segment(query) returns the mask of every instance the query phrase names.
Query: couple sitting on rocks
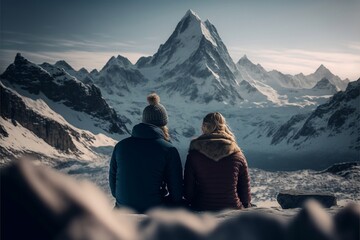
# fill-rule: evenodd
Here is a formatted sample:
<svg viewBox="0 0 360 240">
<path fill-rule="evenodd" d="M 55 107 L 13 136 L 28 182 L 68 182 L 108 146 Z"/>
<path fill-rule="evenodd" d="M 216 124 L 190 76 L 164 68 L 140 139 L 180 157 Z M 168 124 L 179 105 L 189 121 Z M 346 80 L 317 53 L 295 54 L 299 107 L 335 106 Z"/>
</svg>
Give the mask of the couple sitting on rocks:
<svg viewBox="0 0 360 240">
<path fill-rule="evenodd" d="M 141 213 L 153 207 L 160 206 L 184 206 L 184 203 L 195 210 L 207 210 L 214 211 L 228 208 L 239 209 L 248 207 L 251 201 L 248 169 L 246 159 L 236 142 L 234 134 L 230 130 L 224 117 L 217 112 L 207 114 L 203 119 L 201 136 L 191 141 L 185 165 L 184 178 L 180 157 L 176 148 L 171 144 L 167 126 L 168 118 L 165 108 L 161 105 L 159 96 L 151 93 L 147 98 L 149 105 L 143 110 L 142 123 L 135 125 L 130 137 L 121 141 L 115 146 L 110 163 L 109 180 L 111 191 L 116 200 L 116 207 L 129 207 Z"/>
</svg>

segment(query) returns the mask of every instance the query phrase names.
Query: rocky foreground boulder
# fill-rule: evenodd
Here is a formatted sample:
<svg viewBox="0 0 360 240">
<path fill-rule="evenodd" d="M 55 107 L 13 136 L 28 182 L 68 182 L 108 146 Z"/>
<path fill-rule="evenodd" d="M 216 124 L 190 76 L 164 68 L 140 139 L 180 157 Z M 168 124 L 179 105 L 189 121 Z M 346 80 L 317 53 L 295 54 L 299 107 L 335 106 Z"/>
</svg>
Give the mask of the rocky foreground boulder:
<svg viewBox="0 0 360 240">
<path fill-rule="evenodd" d="M 21 160 L 0 169 L 1 195 L 1 203 L 0 239 L 100 239 L 180 239 L 193 240 L 202 239 L 249 239 L 253 240 L 262 239 L 309 239 L 358 240 L 360 231 L 360 207 L 358 203 L 351 204 L 341 209 L 332 216 L 322 208 L 320 204 L 314 201 L 307 202 L 300 211 L 284 218 L 277 215 L 260 212 L 256 209 L 234 210 L 235 214 L 230 217 L 221 218 L 221 213 L 193 213 L 183 209 L 155 209 L 150 211 L 145 215 L 135 213 L 127 209 L 113 210 L 104 193 L 89 182 L 79 182 L 70 177 L 43 166 L 36 166 L 25 160 Z"/>
<path fill-rule="evenodd" d="M 295 208 L 299 208 L 303 207 L 304 203 L 309 200 L 312 199 L 317 201 L 324 207 L 329 208 L 337 205 L 336 197 L 332 194 L 326 193 L 304 192 L 302 191 L 292 190 L 293 191 L 288 190 L 289 191 L 282 191 L 278 193 L 277 200 L 278 202 L 283 209 Z"/>
</svg>

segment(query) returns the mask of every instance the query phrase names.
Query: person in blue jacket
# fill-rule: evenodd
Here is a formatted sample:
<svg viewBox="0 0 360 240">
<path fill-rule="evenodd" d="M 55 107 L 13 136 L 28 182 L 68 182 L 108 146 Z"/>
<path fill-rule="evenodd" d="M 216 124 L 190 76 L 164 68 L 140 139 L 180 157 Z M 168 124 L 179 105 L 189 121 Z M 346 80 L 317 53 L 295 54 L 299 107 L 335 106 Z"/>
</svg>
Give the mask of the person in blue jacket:
<svg viewBox="0 0 360 240">
<path fill-rule="evenodd" d="M 116 198 L 116 207 L 129 207 L 140 213 L 146 212 L 150 208 L 167 204 L 173 206 L 181 203 L 182 199 L 183 181 L 182 166 L 179 154 L 176 148 L 171 144 L 167 126 L 168 120 L 166 109 L 160 103 L 160 99 L 158 95 L 154 93 L 147 97 L 149 104 L 143 111 L 142 122 L 134 126 L 132 130 L 131 136 L 117 143 L 114 149 L 110 163 L 109 178 L 109 182 L 112 195 Z M 168 194 L 165 199 L 166 192 Z"/>
</svg>

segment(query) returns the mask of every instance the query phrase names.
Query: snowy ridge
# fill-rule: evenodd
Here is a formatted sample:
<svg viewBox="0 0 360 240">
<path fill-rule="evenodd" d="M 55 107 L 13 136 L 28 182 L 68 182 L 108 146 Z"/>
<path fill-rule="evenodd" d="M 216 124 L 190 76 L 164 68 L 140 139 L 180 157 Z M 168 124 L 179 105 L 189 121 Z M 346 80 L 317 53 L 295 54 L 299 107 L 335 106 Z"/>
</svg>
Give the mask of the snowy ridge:
<svg viewBox="0 0 360 240">
<path fill-rule="evenodd" d="M 84 118 L 92 121 L 85 121 L 82 123 L 74 118 L 67 118 L 68 121 L 75 120 L 72 124 L 79 123 L 78 127 L 82 128 L 80 124 L 93 124 L 93 129 L 99 129 L 93 133 L 103 132 L 107 132 L 111 134 L 124 134 L 127 130 L 123 123 L 116 113 L 106 102 L 102 97 L 100 89 L 92 84 L 86 84 L 76 79 L 64 70 L 50 64 L 44 63 L 40 66 L 32 63 L 19 54 L 15 58 L 14 64 L 13 62 L 0 77 L 2 83 L 8 87 L 14 89 L 22 95 L 35 99 L 42 98 L 51 107 L 66 118 L 69 112 L 79 115 L 88 115 Z"/>
<path fill-rule="evenodd" d="M 53 66 L 58 68 L 61 69 L 62 69 L 72 76 L 86 84 L 94 82 L 89 72 L 84 68 L 82 68 L 78 71 L 77 71 L 69 64 L 64 60 L 58 60 Z M 44 65 L 47 66 L 52 64 L 44 63 L 39 66 L 42 66 Z"/>
<path fill-rule="evenodd" d="M 21 95 L 0 83 L 1 91 L 6 91 L 12 99 L 17 98 L 22 102 L 29 113 L 30 114 L 34 113 L 33 115 L 42 122 L 52 121 L 57 123 L 62 127 L 63 127 L 70 137 L 75 147 L 70 150 L 61 150 L 56 147 L 56 145 L 53 146 L 37 135 L 31 130 L 33 128 L 32 124 L 36 125 L 38 120 L 32 119 L 33 123 L 24 121 L 25 126 L 13 119 L 8 119 L 2 115 L 0 118 L 0 124 L 7 133 L 8 136 L 0 135 L 0 141 L 2 148 L 2 152 L 7 152 L 7 157 L 13 157 L 15 158 L 25 154 L 37 153 L 37 154 L 52 158 L 61 159 L 75 158 L 81 160 L 92 160 L 99 159 L 99 154 L 94 151 L 94 148 L 109 146 L 114 146 L 116 142 L 115 140 L 103 134 L 93 134 L 89 131 L 76 128 L 67 122 L 62 116 L 55 112 L 41 99 L 34 100 L 30 98 Z"/>
<path fill-rule="evenodd" d="M 307 76 L 300 74 L 294 76 L 287 74 L 287 75 L 275 70 L 268 72 L 259 64 L 256 65 L 250 61 L 245 54 L 238 62 L 237 65 L 239 71 L 237 76 L 241 79 L 244 79 L 251 83 L 271 102 L 277 105 L 289 105 L 308 106 L 322 104 L 332 95 L 340 90 L 340 87 L 346 86 L 347 82 L 340 79 L 334 75 L 327 69 L 323 66 L 318 69 L 315 73 Z M 327 77 L 333 79 L 333 82 L 329 81 L 328 86 L 324 87 L 324 82 L 320 83 L 322 86 L 316 86 L 320 81 Z"/>
</svg>

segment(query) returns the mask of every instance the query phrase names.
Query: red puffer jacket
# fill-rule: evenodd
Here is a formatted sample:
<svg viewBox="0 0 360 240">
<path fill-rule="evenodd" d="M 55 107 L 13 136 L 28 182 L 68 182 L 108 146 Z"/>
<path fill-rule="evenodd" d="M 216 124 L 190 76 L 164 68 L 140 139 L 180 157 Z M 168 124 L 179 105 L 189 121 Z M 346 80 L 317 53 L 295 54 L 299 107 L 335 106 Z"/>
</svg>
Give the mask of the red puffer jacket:
<svg viewBox="0 0 360 240">
<path fill-rule="evenodd" d="M 250 186 L 247 163 L 246 159 L 237 144 L 228 136 L 224 134 L 210 134 L 203 135 L 191 142 L 190 147 L 185 166 L 184 183 L 185 197 L 190 203 L 193 208 L 197 210 L 219 210 L 228 208 L 239 209 L 249 206 L 251 201 Z"/>
</svg>

